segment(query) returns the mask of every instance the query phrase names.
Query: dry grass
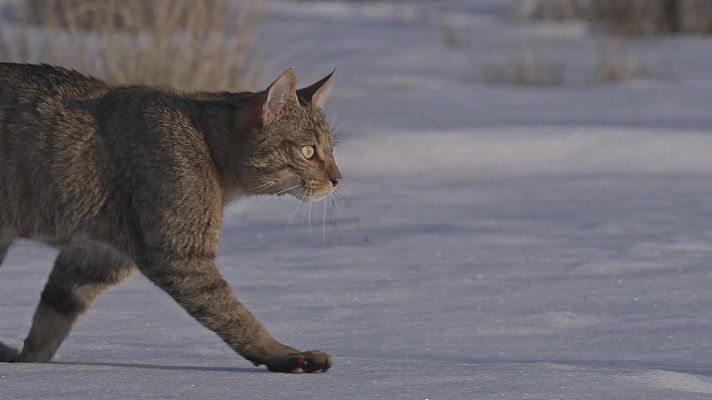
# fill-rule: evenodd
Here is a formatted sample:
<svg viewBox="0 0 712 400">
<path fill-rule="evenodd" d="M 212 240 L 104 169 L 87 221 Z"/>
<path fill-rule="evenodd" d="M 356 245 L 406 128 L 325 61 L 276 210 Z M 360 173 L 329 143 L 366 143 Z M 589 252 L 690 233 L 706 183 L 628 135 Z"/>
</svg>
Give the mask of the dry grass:
<svg viewBox="0 0 712 400">
<path fill-rule="evenodd" d="M 604 25 L 610 33 L 631 35 L 652 34 L 669 32 L 678 33 L 712 33 L 712 1 L 706 0 L 521 0 L 513 13 L 519 17 L 528 18 L 558 20 L 583 20 L 592 21 Z"/>
<path fill-rule="evenodd" d="M 600 42 L 598 46 L 598 64 L 596 67 L 593 78 L 593 82 L 612 83 L 634 79 L 647 79 L 659 77 L 660 74 L 634 57 L 629 51 L 627 42 L 620 37 L 605 37 Z"/>
<path fill-rule="evenodd" d="M 471 45 L 469 39 L 452 26 L 444 22 L 440 24 L 441 41 L 445 46 L 450 47 L 456 48 L 463 47 L 467 47 Z"/>
<path fill-rule="evenodd" d="M 186 90 L 239 90 L 253 87 L 260 78 L 255 46 L 263 14 L 258 2 L 222 0 L 33 0 L 26 2 L 17 2 L 12 5 L 12 24 L 0 24 L 0 60 L 15 62 L 43 62 L 70 67 L 115 83 L 136 83 L 171 86 Z"/>
<path fill-rule="evenodd" d="M 565 72 L 564 64 L 548 49 L 534 46 L 535 47 L 519 48 L 507 54 L 495 56 L 489 64 L 485 66 L 485 80 L 489 82 L 521 86 L 556 86 L 564 84 Z"/>
<path fill-rule="evenodd" d="M 514 47 L 511 51 L 494 56 L 484 68 L 484 78 L 486 82 L 519 86 L 557 86 L 569 84 L 602 83 L 614 83 L 637 79 L 656 79 L 662 76 L 658 71 L 642 61 L 631 52 L 627 40 L 620 36 L 604 35 L 598 42 L 594 54 L 594 64 L 589 68 L 573 65 L 569 65 L 572 60 L 561 57 L 554 47 L 538 44 L 532 44 Z"/>
<path fill-rule="evenodd" d="M 520 0 L 513 14 L 519 18 L 561 21 L 580 20 L 594 21 L 603 24 L 608 28 L 597 34 L 597 41 L 590 68 L 571 68 L 571 83 L 613 83 L 635 79 L 655 79 L 663 76 L 658 70 L 636 57 L 629 47 L 630 35 L 677 31 L 683 28 L 677 21 L 690 12 L 675 8 L 684 4 L 691 5 L 698 0 Z M 546 54 L 540 56 L 544 61 L 529 62 L 516 61 L 508 69 L 523 70 L 534 64 L 534 70 L 546 71 L 537 73 L 529 71 L 529 75 L 557 75 L 547 70 L 552 69 L 549 65 L 558 65 L 551 60 L 546 61 Z M 557 84 L 561 84 L 559 78 L 552 80 Z M 707 0 L 706 6 L 712 5 L 712 1 Z M 527 75 L 523 72 L 513 76 Z M 519 60 L 528 60 L 520 55 Z M 563 70 L 562 66 L 552 70 Z M 511 80 L 516 82 L 519 78 Z"/>
</svg>

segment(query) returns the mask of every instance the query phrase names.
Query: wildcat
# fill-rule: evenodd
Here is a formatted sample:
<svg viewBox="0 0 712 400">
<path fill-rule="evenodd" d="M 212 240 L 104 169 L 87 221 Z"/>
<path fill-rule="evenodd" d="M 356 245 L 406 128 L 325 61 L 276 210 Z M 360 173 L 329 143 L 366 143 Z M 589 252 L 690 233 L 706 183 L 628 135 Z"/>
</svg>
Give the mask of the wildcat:
<svg viewBox="0 0 712 400">
<path fill-rule="evenodd" d="M 329 354 L 316 350 L 301 352 L 278 342 L 237 299 L 228 283 L 222 278 L 216 264 L 224 204 L 237 197 L 260 194 L 291 194 L 303 200 L 318 199 L 329 194 L 342 178 L 333 158 L 334 138 L 321 112 L 334 72 L 312 85 L 297 91 L 295 71 L 287 69 L 264 92 L 184 93 L 168 89 L 142 86 L 114 86 L 71 70 L 45 65 L 0 63 L 0 263 L 14 238 L 29 238 L 49 243 L 60 250 L 34 315 L 32 325 L 21 352 L 0 343 L 0 362 L 49 362 L 79 317 L 103 291 L 138 270 L 182 306 L 193 317 L 224 340 L 235 351 L 255 364 L 280 372 L 324 372 L 332 366 Z"/>
</svg>

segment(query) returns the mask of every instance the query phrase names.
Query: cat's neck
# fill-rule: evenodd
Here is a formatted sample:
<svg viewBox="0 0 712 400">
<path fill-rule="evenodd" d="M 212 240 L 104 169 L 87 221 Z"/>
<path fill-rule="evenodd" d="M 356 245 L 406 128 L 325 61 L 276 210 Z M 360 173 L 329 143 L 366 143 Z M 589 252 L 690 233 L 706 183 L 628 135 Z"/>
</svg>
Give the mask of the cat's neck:
<svg viewBox="0 0 712 400">
<path fill-rule="evenodd" d="M 239 115 L 249 101 L 255 94 L 250 92 L 234 93 L 197 93 L 189 95 L 195 104 L 194 117 L 199 129 L 203 135 L 211 153 L 224 195 L 226 201 L 244 194 L 245 190 L 240 175 L 242 164 L 241 159 L 248 145 L 246 128 L 239 123 Z"/>
</svg>

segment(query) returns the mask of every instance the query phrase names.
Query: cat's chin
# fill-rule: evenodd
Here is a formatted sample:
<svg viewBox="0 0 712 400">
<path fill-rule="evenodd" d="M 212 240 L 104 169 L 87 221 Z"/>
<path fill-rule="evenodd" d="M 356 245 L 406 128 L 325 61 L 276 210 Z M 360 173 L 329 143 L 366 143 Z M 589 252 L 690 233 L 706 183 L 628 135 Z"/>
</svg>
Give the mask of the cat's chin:
<svg viewBox="0 0 712 400">
<path fill-rule="evenodd" d="M 331 192 L 326 192 L 328 193 L 321 194 L 314 196 L 312 196 L 311 200 L 314 201 L 320 201 L 326 198 L 330 193 Z"/>
<path fill-rule="evenodd" d="M 291 194 L 298 199 L 304 202 L 313 201 L 318 201 L 322 200 L 328 196 L 331 192 L 332 191 L 329 191 L 321 193 L 317 193 L 309 195 L 306 194 L 302 191 L 298 191 L 295 193 L 289 193 Z"/>
</svg>

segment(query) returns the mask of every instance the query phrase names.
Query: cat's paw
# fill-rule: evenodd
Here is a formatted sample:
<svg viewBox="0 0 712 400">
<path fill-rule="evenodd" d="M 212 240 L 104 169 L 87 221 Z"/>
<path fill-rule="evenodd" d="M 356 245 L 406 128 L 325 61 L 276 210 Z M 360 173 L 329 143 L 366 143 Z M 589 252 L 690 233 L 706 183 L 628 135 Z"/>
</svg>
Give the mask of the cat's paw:
<svg viewBox="0 0 712 400">
<path fill-rule="evenodd" d="M 18 350 L 10 347 L 0 342 L 0 362 L 14 362 L 18 360 L 19 354 Z"/>
<path fill-rule="evenodd" d="M 316 350 L 294 353 L 281 358 L 270 360 L 266 363 L 268 369 L 273 372 L 300 373 L 313 373 L 326 372 L 332 365 L 331 357 L 326 353 Z"/>
</svg>

